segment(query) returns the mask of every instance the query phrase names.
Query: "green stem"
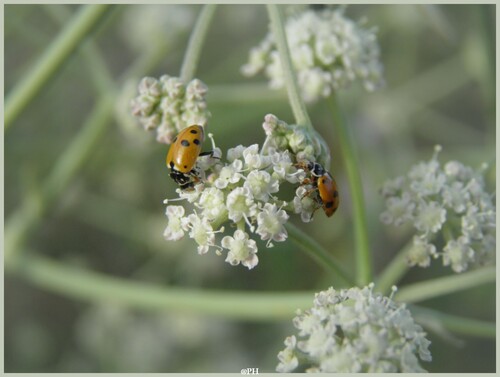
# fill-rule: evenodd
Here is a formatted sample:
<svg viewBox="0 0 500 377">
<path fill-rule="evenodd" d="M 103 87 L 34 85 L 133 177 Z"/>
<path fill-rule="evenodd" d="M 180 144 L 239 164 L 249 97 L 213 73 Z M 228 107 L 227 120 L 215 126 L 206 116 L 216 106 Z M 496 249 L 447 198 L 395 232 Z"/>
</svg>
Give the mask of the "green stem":
<svg viewBox="0 0 500 377">
<path fill-rule="evenodd" d="M 399 281 L 409 269 L 409 265 L 406 261 L 406 257 L 408 252 L 413 245 L 413 241 L 409 241 L 401 250 L 391 261 L 375 281 L 375 290 L 384 294 L 389 293 L 391 287 L 399 282 Z"/>
<path fill-rule="evenodd" d="M 487 283 L 496 281 L 496 267 L 486 267 L 480 269 L 455 275 L 428 280 L 403 287 L 397 291 L 395 296 L 397 300 L 408 303 L 412 303 L 422 301 L 470 288 Z"/>
<path fill-rule="evenodd" d="M 445 329 L 458 334 L 495 339 L 496 339 L 496 324 L 494 323 L 457 316 L 444 313 L 431 309 L 420 307 L 412 307 L 411 311 L 416 321 L 425 327 L 433 328 L 437 324 Z"/>
<path fill-rule="evenodd" d="M 328 98 L 328 103 L 333 116 L 334 123 L 346 168 L 347 177 L 349 181 L 351 195 L 353 203 L 354 234 L 355 238 L 356 268 L 356 278 L 358 286 L 364 286 L 372 281 L 372 265 L 369 244 L 365 205 L 364 201 L 363 188 L 360 173 L 361 169 L 359 164 L 351 137 L 336 97 L 335 92 Z"/>
<path fill-rule="evenodd" d="M 191 35 L 189 41 L 182 65 L 180 75 L 181 79 L 186 83 L 190 81 L 194 78 L 195 73 L 199 60 L 201 52 L 209 26 L 213 17 L 216 8 L 216 4 L 209 4 L 204 6 L 200 13 L 195 26 Z"/>
<path fill-rule="evenodd" d="M 72 267 L 64 263 L 53 261 L 47 258 L 38 256 L 33 253 L 28 257 L 20 257 L 17 264 L 13 266 L 17 275 L 23 277 L 37 286 L 68 297 L 93 302 L 113 302 L 136 308 L 148 310 L 166 310 L 178 313 L 195 313 L 201 315 L 210 315 L 242 320 L 265 321 L 291 319 L 298 308 L 305 309 L 312 306 L 314 292 L 277 293 L 255 292 L 221 291 L 201 289 L 178 288 L 168 287 L 122 278 L 113 277 Z"/>
<path fill-rule="evenodd" d="M 114 89 L 115 85 L 113 78 L 108 70 L 105 62 L 100 54 L 95 42 L 91 40 L 82 45 L 81 52 L 91 68 L 91 77 L 95 87 L 100 94 L 105 94 Z M 67 19 L 71 17 L 71 11 L 67 5 L 56 5 L 54 6 L 47 6 L 43 8 L 53 19 L 63 26 Z"/>
<path fill-rule="evenodd" d="M 267 7 L 269 16 L 271 23 L 271 29 L 275 40 L 282 66 L 290 103 L 297 124 L 300 125 L 306 126 L 312 129 L 312 125 L 305 105 L 300 94 L 300 90 L 294 68 L 292 62 L 290 51 L 288 46 L 284 24 L 284 18 L 280 6 L 273 4 L 268 4 Z"/>
<path fill-rule="evenodd" d="M 4 125 L 6 131 L 18 116 L 35 97 L 44 86 L 55 74 L 59 69 L 68 59 L 76 49 L 95 28 L 108 12 L 111 8 L 111 5 L 100 5 L 90 5 L 82 7 L 77 14 L 63 30 L 48 48 L 43 56 L 38 60 L 36 65 L 24 77 L 15 87 L 8 96 L 5 102 Z"/>
<path fill-rule="evenodd" d="M 317 241 L 310 237 L 290 222 L 288 222 L 285 226 L 288 232 L 290 239 L 296 243 L 301 249 L 307 253 L 322 266 L 330 270 L 350 287 L 353 286 L 353 281 L 345 271 L 340 267 L 340 263 L 337 262 L 332 255 L 325 250 Z"/>
<path fill-rule="evenodd" d="M 52 171 L 44 183 L 37 197 L 30 197 L 9 217 L 5 228 L 4 251 L 4 260 L 6 264 L 21 249 L 30 232 L 42 217 L 46 210 L 57 198 L 63 191 L 91 153 L 96 143 L 110 122 L 113 112 L 114 97 L 110 94 L 99 99 L 99 102 L 73 141 L 61 155 Z"/>
</svg>

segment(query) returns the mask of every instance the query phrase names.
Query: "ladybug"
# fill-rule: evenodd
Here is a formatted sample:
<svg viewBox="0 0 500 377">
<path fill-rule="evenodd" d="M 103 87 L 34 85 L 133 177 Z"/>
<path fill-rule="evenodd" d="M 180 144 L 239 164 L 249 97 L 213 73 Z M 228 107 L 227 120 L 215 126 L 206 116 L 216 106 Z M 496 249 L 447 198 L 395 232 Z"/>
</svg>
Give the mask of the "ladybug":
<svg viewBox="0 0 500 377">
<path fill-rule="evenodd" d="M 178 135 L 174 139 L 166 157 L 166 164 L 170 171 L 170 177 L 179 185 L 181 189 L 185 189 L 192 188 L 194 184 L 199 181 L 198 173 L 195 167 L 198 156 L 210 154 L 213 152 L 200 153 L 202 144 L 204 140 L 204 127 L 197 125 L 192 125 L 180 131 Z"/>
<path fill-rule="evenodd" d="M 327 217 L 331 217 L 336 211 L 339 205 L 339 195 L 337 185 L 335 180 L 330 173 L 319 164 L 315 162 L 301 161 L 295 165 L 305 171 L 310 173 L 311 177 L 302 181 L 302 184 L 310 184 L 314 187 L 303 196 L 307 196 L 314 192 L 317 192 L 316 200 L 323 209 Z"/>
</svg>

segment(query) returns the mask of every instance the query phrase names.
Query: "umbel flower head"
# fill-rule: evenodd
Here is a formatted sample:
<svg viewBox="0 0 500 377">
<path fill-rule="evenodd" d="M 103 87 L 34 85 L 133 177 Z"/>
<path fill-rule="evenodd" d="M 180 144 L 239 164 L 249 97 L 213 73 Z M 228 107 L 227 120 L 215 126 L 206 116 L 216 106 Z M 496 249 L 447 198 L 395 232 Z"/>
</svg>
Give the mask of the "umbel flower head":
<svg viewBox="0 0 500 377">
<path fill-rule="evenodd" d="M 269 113 L 263 124 L 267 137 L 263 147 L 256 144 L 248 146 L 239 145 L 227 151 L 225 158 L 213 142 L 214 155 L 202 156 L 198 158 L 195 168 L 201 179 L 189 190 L 176 189 L 180 198 L 191 204 L 193 208 L 191 214 L 182 206 L 168 204 L 166 211 L 168 223 L 164 233 L 165 239 L 173 241 L 179 240 L 186 234 L 198 244 L 198 254 L 205 254 L 210 250 L 214 250 L 218 256 L 227 251 L 225 261 L 234 266 L 241 264 L 251 270 L 258 264 L 258 249 L 256 240 L 265 241 L 266 248 L 272 247 L 274 242 L 284 242 L 288 235 L 285 225 L 292 214 L 300 214 L 301 219 L 306 222 L 312 220 L 313 213 L 321 206 L 318 202 L 318 193 L 311 190 L 311 184 L 301 184 L 308 173 L 297 166 L 298 158 L 308 147 L 315 139 L 305 131 L 298 136 L 294 129 Z M 325 156 L 322 144 L 317 139 L 313 148 L 306 153 L 310 161 L 316 161 L 320 153 Z M 287 198 L 281 195 L 283 185 L 297 186 L 295 196 Z M 234 229 L 219 242 L 216 238 L 216 233 L 222 233 L 225 229 Z M 277 137 L 270 124 L 279 124 L 282 128 Z M 306 143 L 300 143 L 293 137 L 298 137 Z M 304 195 L 309 189 L 310 195 Z"/>
<path fill-rule="evenodd" d="M 344 7 L 333 9 L 328 7 L 318 11 L 309 10 L 293 15 L 287 19 L 285 27 L 293 65 L 297 72 L 298 80 L 305 101 L 313 102 L 322 97 L 327 97 L 333 91 L 347 87 L 351 83 L 359 79 L 367 90 L 372 91 L 382 85 L 383 81 L 379 48 L 374 30 L 364 28 L 361 23 L 357 23 L 347 18 L 344 14 Z M 244 75 L 251 76 L 263 71 L 269 79 L 271 88 L 276 89 L 284 87 L 284 76 L 281 63 L 273 35 L 270 32 L 258 46 L 251 49 L 248 63 L 243 66 L 241 70 Z"/>
<path fill-rule="evenodd" d="M 206 95 L 208 89 L 206 85 L 198 79 L 194 79 L 188 83 L 184 83 L 180 78 L 164 75 L 157 79 L 150 77 L 146 77 L 141 80 L 138 89 L 139 95 L 131 101 L 132 110 L 132 114 L 137 117 L 146 130 L 156 129 L 157 133 L 157 141 L 166 144 L 170 144 L 177 133 L 184 128 L 193 124 L 206 125 L 210 117 L 210 113 L 207 108 Z"/>
<path fill-rule="evenodd" d="M 381 219 L 384 223 L 398 226 L 407 223 L 413 224 L 416 234 L 413 239 L 413 245 L 407 256 L 408 264 L 429 267 L 432 258 L 442 258 L 443 265 L 450 266 L 454 272 L 462 272 L 473 266 L 493 264 L 495 259 L 496 241 L 495 231 L 496 227 L 496 206 L 492 194 L 487 193 L 483 176 L 485 165 L 479 170 L 475 170 L 457 161 L 451 161 L 442 166 L 437 158 L 441 147 L 436 145 L 435 152 L 430 161 L 418 163 L 411 168 L 407 175 L 398 177 L 385 183 L 382 193 L 386 200 L 386 211 L 381 214 Z"/>
<path fill-rule="evenodd" d="M 286 348 L 278 353 L 279 364 L 276 369 L 279 372 L 290 372 L 300 367 L 308 372 L 341 372 L 348 373 L 367 372 L 371 373 L 384 372 L 425 372 L 418 360 L 431 361 L 431 355 L 428 349 L 430 342 L 420 326 L 415 323 L 410 312 L 404 305 L 394 302 L 392 298 L 373 293 L 373 283 L 366 287 L 337 290 L 330 288 L 315 295 L 312 309 L 304 311 L 299 310 L 293 321 L 294 325 L 298 330 L 298 334 L 286 338 L 285 343 Z"/>
</svg>

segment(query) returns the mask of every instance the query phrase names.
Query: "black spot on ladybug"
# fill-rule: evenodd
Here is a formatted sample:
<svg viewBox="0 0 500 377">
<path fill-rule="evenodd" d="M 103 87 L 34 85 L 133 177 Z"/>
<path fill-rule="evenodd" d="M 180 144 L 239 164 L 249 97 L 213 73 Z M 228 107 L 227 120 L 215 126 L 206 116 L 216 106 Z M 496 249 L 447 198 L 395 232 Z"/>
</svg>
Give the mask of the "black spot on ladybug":
<svg viewBox="0 0 500 377">
<path fill-rule="evenodd" d="M 194 144 L 199 145 L 200 143 L 201 142 L 197 139 L 195 139 L 193 140 Z"/>
<path fill-rule="evenodd" d="M 324 184 L 326 183 L 326 179 L 324 177 L 322 180 L 323 185 Z"/>
<path fill-rule="evenodd" d="M 172 168 L 174 167 L 174 164 L 172 160 L 169 165 L 171 169 Z"/>
<path fill-rule="evenodd" d="M 185 170 L 187 167 L 187 165 L 184 165 Z"/>
<path fill-rule="evenodd" d="M 330 208 L 333 207 L 333 203 L 334 205 L 333 201 L 328 201 L 330 202 L 326 202 L 325 205 L 326 208 Z"/>
<path fill-rule="evenodd" d="M 334 191 L 333 195 L 336 199 L 339 195 L 338 191 Z"/>
<path fill-rule="evenodd" d="M 199 133 L 198 132 L 198 131 L 193 129 L 193 130 L 190 131 L 190 133 L 195 134 Z"/>
<path fill-rule="evenodd" d="M 190 145 L 189 141 L 187 140 L 182 140 L 181 143 L 181 145 L 185 147 L 189 147 Z"/>
</svg>

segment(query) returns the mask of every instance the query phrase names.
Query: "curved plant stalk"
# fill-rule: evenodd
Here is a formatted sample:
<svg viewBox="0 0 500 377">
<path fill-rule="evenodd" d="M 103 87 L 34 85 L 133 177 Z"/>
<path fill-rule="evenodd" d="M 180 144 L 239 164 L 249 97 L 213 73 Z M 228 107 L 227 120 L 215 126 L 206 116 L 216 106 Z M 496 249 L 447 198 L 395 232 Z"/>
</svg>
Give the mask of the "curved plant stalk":
<svg viewBox="0 0 500 377">
<path fill-rule="evenodd" d="M 61 155 L 54 168 L 41 187 L 40 192 L 24 201 L 20 207 L 9 217 L 6 223 L 4 238 L 4 260 L 5 264 L 9 263 L 13 256 L 19 253 L 31 231 L 38 223 L 48 208 L 64 190 L 89 156 L 109 123 L 113 114 L 114 97 L 109 94 L 99 98 L 98 103 L 78 134 Z"/>
<path fill-rule="evenodd" d="M 474 287 L 484 284 L 496 281 L 496 269 L 493 265 L 492 267 L 486 267 L 468 272 L 429 280 L 404 286 L 396 292 L 395 297 L 398 301 L 412 303 L 422 301 Z"/>
<path fill-rule="evenodd" d="M 384 294 L 388 293 L 393 285 L 397 284 L 400 280 L 410 268 L 406 261 L 406 257 L 409 250 L 413 245 L 413 241 L 411 239 L 392 260 L 375 280 L 375 290 Z"/>
<path fill-rule="evenodd" d="M 215 291 L 203 289 L 176 288 L 163 286 L 121 278 L 113 277 L 69 266 L 65 263 L 58 262 L 30 253 L 29 257 L 23 256 L 17 257 L 16 272 L 27 280 L 42 288 L 76 299 L 94 302 L 113 302 L 145 310 L 167 310 L 174 313 L 196 313 L 202 315 L 211 315 L 240 320 L 266 321 L 283 320 L 292 318 L 299 307 L 305 309 L 311 306 L 314 298 L 314 292 L 286 293 L 288 292 L 268 293 L 261 292 Z"/>
<path fill-rule="evenodd" d="M 82 6 L 76 15 L 62 31 L 31 70 L 15 87 L 7 97 L 5 102 L 4 125 L 6 131 L 17 117 L 36 96 L 40 91 L 68 59 L 76 49 L 95 28 L 100 21 L 107 15 L 112 6 L 111 5 L 97 4 L 93 5 Z"/>
<path fill-rule="evenodd" d="M 304 102 L 301 97 L 296 75 L 292 62 L 290 51 L 288 46 L 284 24 L 284 19 L 280 6 L 273 4 L 268 4 L 267 7 L 269 16 L 271 23 L 271 28 L 277 47 L 283 69 L 286 86 L 289 99 L 296 122 L 299 125 L 307 126 L 312 129 L 312 125 Z"/>
<path fill-rule="evenodd" d="M 16 273 L 37 286 L 68 297 L 89 302 L 113 302 L 131 308 L 160 311 L 165 310 L 176 314 L 191 313 L 221 317 L 235 320 L 256 321 L 273 321 L 288 320 L 294 316 L 297 309 L 306 309 L 311 307 L 315 292 L 310 291 L 300 292 L 275 292 L 277 293 L 179 288 L 167 287 L 154 284 L 110 276 L 70 266 L 66 263 L 58 262 L 32 253 L 29 257 L 21 254 L 17 259 L 17 264 L 6 266 L 7 275 L 14 266 Z M 491 338 L 495 338 L 495 324 L 451 315 L 419 307 L 411 307 L 423 325 L 431 319 L 434 326 L 437 322 L 446 329 L 460 334 Z"/>
<path fill-rule="evenodd" d="M 417 306 L 412 306 L 411 311 L 414 316 L 415 320 L 423 326 L 427 327 L 431 330 L 440 328 L 457 334 L 496 339 L 496 324 L 490 322 L 468 318 L 458 316 L 444 313 L 434 310 Z"/>
<path fill-rule="evenodd" d="M 363 191 L 362 183 L 360 175 L 360 168 L 352 140 L 349 134 L 349 130 L 344 119 L 334 92 L 327 100 L 333 117 L 334 123 L 340 143 L 341 150 L 344 160 L 353 203 L 353 215 L 355 239 L 356 267 L 356 281 L 359 286 L 364 286 L 372 281 L 372 265 L 369 244 L 365 205 Z"/>
<path fill-rule="evenodd" d="M 300 248 L 311 256 L 321 265 L 331 271 L 350 287 L 352 287 L 354 283 L 347 273 L 341 268 L 339 264 L 330 253 L 329 253 L 319 244 L 314 239 L 310 237 L 290 222 L 288 222 L 285 226 L 288 232 L 290 239 L 296 243 Z"/>
<path fill-rule="evenodd" d="M 216 9 L 216 4 L 206 4 L 202 9 L 199 15 L 192 33 L 191 34 L 182 65 L 180 75 L 181 79 L 186 83 L 190 81 L 194 78 L 195 73 L 208 29 Z"/>
</svg>

